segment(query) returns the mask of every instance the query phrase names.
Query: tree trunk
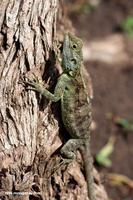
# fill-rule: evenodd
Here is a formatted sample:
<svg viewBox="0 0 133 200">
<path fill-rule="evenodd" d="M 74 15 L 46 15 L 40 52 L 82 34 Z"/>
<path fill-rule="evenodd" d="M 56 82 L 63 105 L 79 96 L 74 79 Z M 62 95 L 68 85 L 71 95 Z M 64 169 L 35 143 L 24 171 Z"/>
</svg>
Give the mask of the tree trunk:
<svg viewBox="0 0 133 200">
<path fill-rule="evenodd" d="M 53 82 L 58 78 L 54 67 L 53 44 L 56 34 L 56 24 L 59 2 L 58 0 L 1 0 L 0 5 L 0 26 L 1 30 L 0 35 L 0 105 L 0 188 L 0 199 L 31 199 L 45 200 L 60 199 L 81 199 L 85 200 L 87 194 L 85 180 L 81 170 L 80 162 L 74 161 L 71 165 L 66 168 L 58 167 L 60 159 L 56 151 L 63 144 L 59 136 L 59 128 L 60 116 L 58 113 L 59 109 L 59 105 L 52 107 L 45 99 L 38 95 L 33 91 L 27 91 L 22 83 L 22 77 L 28 73 L 34 73 L 47 82 L 52 86 Z M 95 189 L 98 191 L 99 199 L 107 199 L 106 194 L 100 183 Z M 100 196 L 104 194 L 104 198 Z M 61 133 L 63 137 L 62 130 Z"/>
</svg>

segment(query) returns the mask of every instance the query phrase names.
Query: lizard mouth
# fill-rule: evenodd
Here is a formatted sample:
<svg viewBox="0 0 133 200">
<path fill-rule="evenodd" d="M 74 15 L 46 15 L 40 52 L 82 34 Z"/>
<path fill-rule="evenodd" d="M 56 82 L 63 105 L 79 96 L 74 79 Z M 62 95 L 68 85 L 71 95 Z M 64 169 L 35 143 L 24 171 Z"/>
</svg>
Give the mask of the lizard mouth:
<svg viewBox="0 0 133 200">
<path fill-rule="evenodd" d="M 70 69 L 70 62 L 69 64 L 71 56 L 70 43 L 70 39 L 68 34 L 66 34 L 64 38 L 63 49 L 63 62 L 62 62 L 64 70 L 65 70 L 69 71 Z"/>
<path fill-rule="evenodd" d="M 64 52 L 63 51 L 64 54 L 69 53 L 66 51 L 69 51 L 70 47 L 69 43 L 70 43 L 69 35 L 67 33 L 64 38 L 63 48 Z"/>
</svg>

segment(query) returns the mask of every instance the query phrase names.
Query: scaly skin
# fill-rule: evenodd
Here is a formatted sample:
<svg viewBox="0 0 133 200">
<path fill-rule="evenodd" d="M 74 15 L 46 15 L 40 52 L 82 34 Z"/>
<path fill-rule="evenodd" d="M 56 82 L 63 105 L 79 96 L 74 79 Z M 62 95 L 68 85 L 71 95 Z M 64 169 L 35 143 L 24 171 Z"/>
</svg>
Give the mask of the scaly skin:
<svg viewBox="0 0 133 200">
<path fill-rule="evenodd" d="M 92 97 L 88 96 L 87 89 L 82 72 L 83 64 L 82 47 L 82 43 L 80 39 L 70 34 L 66 34 L 64 40 L 63 47 L 62 62 L 62 66 L 63 72 L 59 78 L 56 85 L 55 89 L 54 94 L 51 93 L 46 89 L 37 83 L 32 81 L 26 81 L 32 88 L 34 90 L 39 92 L 47 98 L 54 102 L 61 100 L 61 104 L 62 118 L 64 125 L 66 129 L 69 133 L 72 138 L 65 144 L 61 150 L 61 154 L 68 159 L 72 160 L 75 156 L 74 152 L 78 149 L 80 150 L 84 161 L 86 177 L 87 182 L 88 194 L 90 200 L 95 200 L 94 183 L 92 172 L 92 168 L 93 168 L 91 155 L 90 150 L 90 135 L 91 113 L 91 98 Z"/>
</svg>

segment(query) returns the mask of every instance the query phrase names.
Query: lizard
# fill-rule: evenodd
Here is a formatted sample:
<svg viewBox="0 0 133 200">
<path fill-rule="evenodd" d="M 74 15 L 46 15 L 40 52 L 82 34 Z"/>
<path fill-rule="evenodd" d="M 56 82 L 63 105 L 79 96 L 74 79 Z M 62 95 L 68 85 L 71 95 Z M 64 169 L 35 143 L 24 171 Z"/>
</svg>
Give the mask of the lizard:
<svg viewBox="0 0 133 200">
<path fill-rule="evenodd" d="M 50 92 L 37 82 L 29 79 L 25 82 L 31 87 L 31 89 L 38 92 L 45 97 L 53 102 L 57 102 L 57 101 L 61 100 L 61 108 L 62 120 L 65 127 L 71 137 L 61 149 L 61 156 L 68 158 L 65 160 L 73 160 L 75 156 L 75 151 L 78 150 L 80 151 L 84 162 L 85 171 L 85 175 L 87 183 L 88 196 L 90 200 L 95 200 L 95 194 L 93 174 L 92 172 L 93 168 L 93 163 L 91 154 L 90 149 L 90 127 L 92 119 L 91 96 L 88 92 L 87 85 L 83 73 L 83 67 L 84 69 L 83 60 L 82 48 L 83 44 L 81 39 L 69 33 L 66 33 L 64 39 L 63 43 L 62 58 L 62 64 L 61 64 L 63 72 L 59 77 L 53 93 Z"/>
</svg>

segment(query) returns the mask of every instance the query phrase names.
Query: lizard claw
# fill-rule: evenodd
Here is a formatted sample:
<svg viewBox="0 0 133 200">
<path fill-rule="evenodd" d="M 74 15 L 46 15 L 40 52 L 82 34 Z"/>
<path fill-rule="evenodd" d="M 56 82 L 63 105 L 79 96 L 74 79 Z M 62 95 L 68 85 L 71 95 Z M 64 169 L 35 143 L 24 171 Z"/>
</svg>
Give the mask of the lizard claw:
<svg viewBox="0 0 133 200">
<path fill-rule="evenodd" d="M 53 168 L 53 171 L 54 173 L 60 169 L 61 167 L 66 166 L 66 167 L 73 161 L 70 159 L 66 159 L 62 158 L 62 161 L 57 165 Z"/>
<path fill-rule="evenodd" d="M 70 160 L 69 159 L 65 159 L 61 158 L 60 162 L 55 165 L 55 167 L 53 167 L 51 172 L 48 177 L 49 178 L 61 169 L 62 169 L 63 165 L 66 169 L 67 168 L 69 163 L 70 163 Z M 66 162 L 66 160 L 67 160 L 67 161 Z M 69 161 L 68 162 L 68 160 L 69 160 Z"/>
<path fill-rule="evenodd" d="M 38 91 L 40 87 L 39 88 L 40 85 L 39 80 L 35 74 L 32 75 L 34 75 L 32 79 L 26 76 L 21 77 L 19 83 L 24 85 L 25 87 L 26 85 L 26 89 L 29 90 Z"/>
</svg>

